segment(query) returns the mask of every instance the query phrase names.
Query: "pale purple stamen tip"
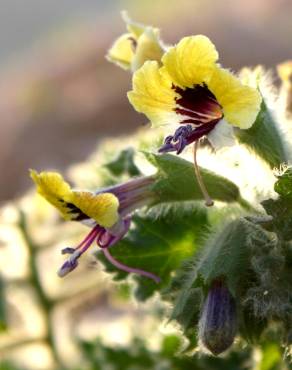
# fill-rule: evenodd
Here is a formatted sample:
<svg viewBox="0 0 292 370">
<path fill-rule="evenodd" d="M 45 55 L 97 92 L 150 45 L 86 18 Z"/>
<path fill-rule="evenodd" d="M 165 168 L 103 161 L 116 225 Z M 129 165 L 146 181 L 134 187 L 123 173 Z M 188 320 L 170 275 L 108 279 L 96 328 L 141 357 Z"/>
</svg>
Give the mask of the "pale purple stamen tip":
<svg viewBox="0 0 292 370">
<path fill-rule="evenodd" d="M 74 253 L 76 249 L 71 247 L 65 247 L 67 248 L 63 248 L 61 251 L 62 254 L 72 254 Z"/>
<path fill-rule="evenodd" d="M 63 277 L 73 270 L 78 266 L 78 260 L 81 255 L 90 247 L 93 242 L 97 237 L 101 230 L 101 227 L 97 225 L 96 227 L 92 229 L 85 239 L 75 248 L 67 247 L 62 250 L 62 254 L 70 254 L 70 256 L 61 267 L 58 272 L 59 277 Z"/>
<path fill-rule="evenodd" d="M 110 253 L 108 249 L 103 249 L 103 252 L 108 261 L 119 269 L 126 272 L 130 273 L 134 273 L 144 276 L 153 280 L 158 284 L 159 282 L 160 284 L 161 279 L 157 276 L 156 275 L 138 268 L 133 268 L 123 264 L 115 259 Z"/>
<path fill-rule="evenodd" d="M 63 277 L 73 270 L 78 266 L 78 258 L 80 257 L 80 253 L 76 254 L 72 254 L 72 257 L 71 257 L 66 261 L 65 262 L 58 271 L 58 275 L 59 277 Z"/>
</svg>

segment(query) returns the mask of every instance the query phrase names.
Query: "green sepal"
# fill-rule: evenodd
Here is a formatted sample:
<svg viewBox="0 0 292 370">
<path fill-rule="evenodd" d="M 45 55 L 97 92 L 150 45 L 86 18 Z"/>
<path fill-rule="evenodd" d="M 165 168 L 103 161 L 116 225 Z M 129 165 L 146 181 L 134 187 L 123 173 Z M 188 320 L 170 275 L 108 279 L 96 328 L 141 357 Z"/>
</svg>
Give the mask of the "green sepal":
<svg viewBox="0 0 292 370">
<path fill-rule="evenodd" d="M 261 108 L 255 122 L 251 128 L 246 130 L 238 129 L 234 131 L 239 142 L 247 146 L 252 151 L 267 162 L 271 168 L 278 167 L 279 165 L 287 160 L 283 141 L 280 135 L 274 116 L 268 108 L 266 103 L 263 98 L 261 105 Z"/>
</svg>

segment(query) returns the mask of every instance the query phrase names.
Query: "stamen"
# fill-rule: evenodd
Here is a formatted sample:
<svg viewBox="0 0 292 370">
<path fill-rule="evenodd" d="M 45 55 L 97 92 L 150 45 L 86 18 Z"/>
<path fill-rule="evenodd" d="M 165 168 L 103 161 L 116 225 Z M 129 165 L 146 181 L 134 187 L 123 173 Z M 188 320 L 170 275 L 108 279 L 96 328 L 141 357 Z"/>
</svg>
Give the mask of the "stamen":
<svg viewBox="0 0 292 370">
<path fill-rule="evenodd" d="M 81 243 L 74 248 L 70 247 L 67 247 L 61 250 L 61 253 L 64 254 L 72 254 L 77 250 L 81 248 L 93 235 L 97 235 L 97 233 L 101 231 L 101 227 L 98 225 L 96 225 L 89 233 L 86 237 L 86 238 L 81 241 Z"/>
<path fill-rule="evenodd" d="M 207 118 L 206 122 L 208 122 L 211 120 L 217 119 L 222 117 L 222 113 L 220 112 L 206 112 L 208 113 L 201 112 L 197 110 L 190 109 L 180 106 L 175 110 L 178 112 L 183 114 L 184 112 L 187 116 L 188 114 L 189 113 L 192 117 L 192 115 L 196 116 L 203 117 Z M 201 118 L 198 118 L 199 121 L 203 122 L 205 121 Z"/>
<path fill-rule="evenodd" d="M 67 253 L 71 254 L 71 255 L 64 263 L 61 267 L 58 272 L 59 277 L 63 277 L 73 270 L 78 266 L 78 260 L 83 253 L 91 246 L 93 242 L 98 236 L 102 229 L 99 225 L 96 225 L 87 236 L 75 249 L 73 248 L 66 248 L 62 250 L 62 254 Z"/>
<path fill-rule="evenodd" d="M 203 181 L 200 171 L 198 166 L 197 161 L 196 155 L 199 144 L 199 140 L 195 141 L 193 149 L 194 159 L 194 167 L 197 180 L 200 188 L 205 199 L 205 205 L 209 207 L 214 205 L 214 202 L 208 193 L 208 192 Z"/>
<path fill-rule="evenodd" d="M 158 284 L 161 280 L 159 277 L 154 274 L 151 273 L 140 269 L 134 268 L 128 266 L 123 264 L 115 259 L 110 253 L 108 249 L 107 248 L 102 250 L 105 256 L 108 260 L 110 262 L 119 269 L 126 272 L 130 273 L 134 273 L 144 276 L 153 280 Z"/>
<path fill-rule="evenodd" d="M 61 250 L 61 254 L 73 254 L 76 250 L 76 248 L 71 247 L 68 247 L 64 248 Z"/>
<path fill-rule="evenodd" d="M 164 142 L 164 144 L 159 150 L 160 153 L 170 152 L 175 150 L 177 154 L 180 154 L 185 147 L 188 143 L 188 142 L 187 138 L 191 135 L 194 130 L 191 125 L 185 125 L 187 126 L 182 126 L 178 128 L 175 132 L 173 136 L 167 136 Z"/>
</svg>

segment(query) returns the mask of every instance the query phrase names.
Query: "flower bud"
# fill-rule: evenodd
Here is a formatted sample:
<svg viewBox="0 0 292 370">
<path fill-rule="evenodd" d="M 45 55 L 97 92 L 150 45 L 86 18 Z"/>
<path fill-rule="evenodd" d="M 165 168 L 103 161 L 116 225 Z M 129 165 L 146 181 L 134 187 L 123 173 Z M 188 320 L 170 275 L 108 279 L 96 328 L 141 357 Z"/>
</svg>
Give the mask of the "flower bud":
<svg viewBox="0 0 292 370">
<path fill-rule="evenodd" d="M 114 63 L 124 69 L 134 72 L 138 69 L 148 60 L 153 60 L 160 63 L 162 57 L 165 50 L 165 47 L 159 37 L 159 29 L 153 27 L 140 24 L 131 20 L 126 12 L 122 12 L 122 16 L 127 26 L 128 32 L 122 35 L 117 39 L 109 50 L 106 57 L 109 61 Z"/>
<path fill-rule="evenodd" d="M 203 307 L 199 323 L 199 338 L 203 345 L 214 355 L 218 355 L 228 349 L 232 344 L 237 331 L 236 303 L 234 299 L 223 281 L 217 280 L 213 282 L 213 283 L 209 291 Z"/>
</svg>

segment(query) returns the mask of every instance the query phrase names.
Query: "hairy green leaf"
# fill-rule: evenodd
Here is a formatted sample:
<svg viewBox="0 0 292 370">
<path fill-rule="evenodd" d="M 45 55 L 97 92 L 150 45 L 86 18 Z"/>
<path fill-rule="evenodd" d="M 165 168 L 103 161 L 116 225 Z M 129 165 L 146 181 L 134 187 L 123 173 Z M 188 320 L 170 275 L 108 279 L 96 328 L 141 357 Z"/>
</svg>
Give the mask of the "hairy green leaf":
<svg viewBox="0 0 292 370">
<path fill-rule="evenodd" d="M 278 234 L 279 238 L 287 241 L 292 240 L 292 171 L 291 167 L 287 167 L 282 174 L 278 175 L 278 178 L 274 185 L 274 189 L 279 195 L 278 199 L 269 199 L 265 200 L 261 203 L 268 215 L 272 216 L 271 220 L 266 224 L 266 228 Z"/>
<path fill-rule="evenodd" d="M 200 253 L 199 257 L 191 260 L 187 269 L 181 278 L 185 282 L 181 287 L 181 292 L 178 296 L 176 304 L 179 306 L 174 308 L 174 313 L 180 313 L 184 308 L 184 303 L 191 299 L 192 289 L 196 290 L 200 287 L 206 289 L 214 279 L 221 278 L 225 279 L 232 294 L 236 295 L 239 279 L 243 277 L 248 264 L 249 249 L 249 235 L 251 231 L 248 222 L 243 219 L 238 219 L 229 223 L 220 231 L 211 236 L 206 242 Z"/>
<path fill-rule="evenodd" d="M 209 285 L 215 278 L 224 278 L 229 288 L 233 295 L 236 295 L 239 279 L 243 277 L 244 273 L 247 269 L 249 252 L 248 241 L 249 234 L 251 231 L 247 223 L 244 219 L 238 219 L 230 223 L 221 231 L 213 236 L 206 244 L 197 267 L 198 274 L 202 276 L 206 285 Z"/>
<path fill-rule="evenodd" d="M 266 200 L 261 203 L 268 215 L 272 216 L 273 218 L 269 223 L 269 229 L 274 232 L 278 234 L 281 239 L 288 241 L 292 239 L 292 198 L 285 198 L 281 197 L 277 200 L 271 199 Z"/>
<path fill-rule="evenodd" d="M 206 230 L 208 223 L 205 209 L 199 210 L 193 207 L 189 208 L 185 207 L 178 207 L 172 212 L 161 213 L 158 218 L 153 213 L 144 216 L 136 214 L 133 218 L 134 227 L 132 227 L 127 236 L 116 245 L 110 249 L 111 254 L 118 260 L 124 264 L 151 272 L 160 277 L 161 283 L 157 284 L 151 280 L 141 276 L 135 275 L 135 279 L 137 283 L 136 295 L 138 299 L 143 300 L 151 296 L 155 291 L 165 287 L 169 283 L 171 276 L 182 263 L 196 253 L 199 239 Z M 116 279 L 123 279 L 129 275 L 118 270 L 107 262 L 104 257 L 99 255 L 99 258 L 105 263 L 107 272 L 114 272 Z"/>
<path fill-rule="evenodd" d="M 253 311 L 249 308 L 243 308 L 240 319 L 240 333 L 243 338 L 248 342 L 252 344 L 258 343 L 261 336 L 268 323 L 266 319 L 257 317 L 255 316 Z"/>
<path fill-rule="evenodd" d="M 183 329 L 187 332 L 188 328 L 192 326 L 193 332 L 199 317 L 199 313 L 200 313 L 203 296 L 202 289 L 197 287 L 198 288 L 183 289 L 176 299 L 171 317 L 172 321 L 174 319 L 179 322 Z"/>
<path fill-rule="evenodd" d="M 185 201 L 188 200 L 202 200 L 203 198 L 202 193 L 197 181 L 194 171 L 193 163 L 180 158 L 177 156 L 168 154 L 158 155 L 149 153 L 145 153 L 147 159 L 158 169 L 157 180 L 152 189 L 159 194 L 159 202 Z M 205 184 L 211 197 L 216 200 L 227 202 L 241 202 L 240 193 L 238 187 L 233 183 L 225 178 L 202 168 L 200 170 Z"/>
<path fill-rule="evenodd" d="M 281 196 L 283 197 L 292 198 L 292 168 L 290 167 L 288 167 L 282 174 L 278 176 L 278 180 L 276 182 L 274 186 L 274 190 Z"/>
<path fill-rule="evenodd" d="M 284 145 L 279 132 L 275 119 L 263 99 L 261 106 L 261 109 L 257 117 L 255 122 L 251 128 L 247 130 L 236 130 L 236 136 L 240 143 L 245 144 L 250 149 L 263 159 L 272 167 L 278 167 L 279 165 L 287 160 Z"/>
</svg>

